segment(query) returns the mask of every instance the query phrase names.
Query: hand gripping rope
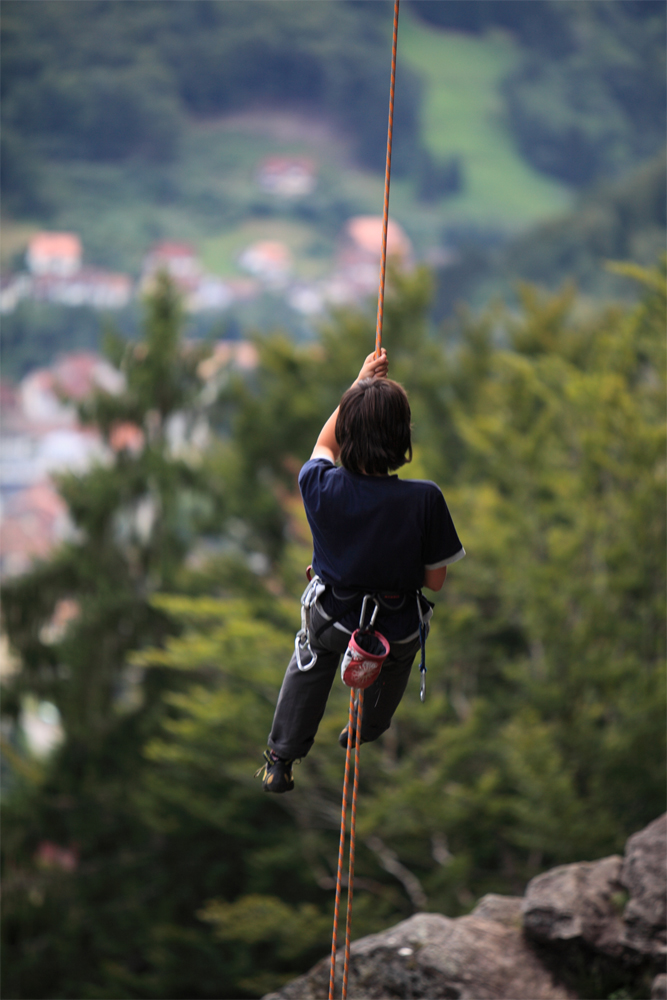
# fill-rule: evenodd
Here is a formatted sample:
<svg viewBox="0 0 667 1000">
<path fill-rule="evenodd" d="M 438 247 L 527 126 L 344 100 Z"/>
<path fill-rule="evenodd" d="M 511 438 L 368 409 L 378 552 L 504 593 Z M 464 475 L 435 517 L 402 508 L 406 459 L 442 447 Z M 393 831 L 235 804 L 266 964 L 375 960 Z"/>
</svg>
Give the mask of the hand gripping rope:
<svg viewBox="0 0 667 1000">
<path fill-rule="evenodd" d="M 351 807 L 346 928 L 342 992 L 342 1000 L 347 998 L 350 947 L 355 846 L 356 808 L 358 789 L 359 767 L 359 755 L 363 706 L 363 682 L 357 680 L 358 688 L 351 686 L 348 723 L 348 734 L 342 802 L 340 835 L 330 969 L 329 1000 L 334 1000 L 338 924 L 342 883 L 351 754 L 352 733 L 355 734 L 353 785 Z M 387 247 L 387 239 L 393 124 L 399 1 L 395 0 L 394 10 L 391 70 L 383 217 L 380 275 L 376 329 L 375 356 L 379 357 L 381 348 Z M 366 601 L 364 601 L 360 626 L 362 630 Z M 422 701 L 425 666 L 422 660 Z M 371 630 L 377 610 L 377 605 L 371 621 Z M 420 639 L 423 632 L 420 612 Z M 356 725 L 355 720 L 355 692 L 356 696 Z"/>
</svg>

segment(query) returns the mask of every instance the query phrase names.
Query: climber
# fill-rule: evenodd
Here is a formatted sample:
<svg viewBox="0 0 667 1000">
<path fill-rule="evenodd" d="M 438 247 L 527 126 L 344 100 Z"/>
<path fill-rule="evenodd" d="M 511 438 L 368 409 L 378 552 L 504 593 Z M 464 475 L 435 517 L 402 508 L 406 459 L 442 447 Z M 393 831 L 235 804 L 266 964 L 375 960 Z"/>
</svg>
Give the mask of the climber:
<svg viewBox="0 0 667 1000">
<path fill-rule="evenodd" d="M 322 428 L 310 458 L 300 470 L 299 485 L 313 537 L 313 580 L 301 599 L 308 604 L 307 655 L 301 658 L 298 643 L 285 674 L 260 774 L 265 792 L 283 793 L 294 788 L 293 763 L 310 752 L 342 654 L 358 625 L 363 596 L 370 594 L 379 606 L 375 628 L 390 641 L 390 651 L 378 678 L 366 691 L 362 720 L 361 743 L 376 740 L 388 728 L 406 687 L 414 658 L 420 648 L 420 619 L 425 640 L 433 606 L 421 593 L 422 586 L 438 592 L 444 583 L 448 566 L 465 556 L 441 490 L 434 482 L 402 479 L 390 473 L 412 460 L 410 405 L 403 387 L 388 378 L 388 357 L 383 348 L 378 356 L 368 355 L 356 380 L 343 396 L 340 405 Z M 338 740 L 345 749 L 350 735 L 346 726 Z"/>
</svg>

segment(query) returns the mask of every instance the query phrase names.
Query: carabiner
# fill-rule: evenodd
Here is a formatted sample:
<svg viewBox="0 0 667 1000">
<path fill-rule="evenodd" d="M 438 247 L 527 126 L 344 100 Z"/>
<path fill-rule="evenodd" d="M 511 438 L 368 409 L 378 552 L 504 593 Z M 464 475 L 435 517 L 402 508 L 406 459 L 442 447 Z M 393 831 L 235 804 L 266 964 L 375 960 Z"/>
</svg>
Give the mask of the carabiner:
<svg viewBox="0 0 667 1000">
<path fill-rule="evenodd" d="M 313 652 L 308 637 L 307 631 L 302 629 L 296 634 L 295 641 L 295 653 L 298 669 L 303 672 L 309 671 L 315 664 L 317 660 L 317 653 Z M 310 655 L 310 661 L 303 663 L 301 655 L 303 649 L 306 649 Z"/>
<path fill-rule="evenodd" d="M 372 629 L 378 613 L 379 607 L 379 601 L 370 594 L 366 594 L 363 599 L 359 622 L 359 629 L 364 629 L 364 621 L 367 604 L 369 600 L 373 601 L 375 605 L 369 624 L 366 628 L 368 629 Z"/>
</svg>

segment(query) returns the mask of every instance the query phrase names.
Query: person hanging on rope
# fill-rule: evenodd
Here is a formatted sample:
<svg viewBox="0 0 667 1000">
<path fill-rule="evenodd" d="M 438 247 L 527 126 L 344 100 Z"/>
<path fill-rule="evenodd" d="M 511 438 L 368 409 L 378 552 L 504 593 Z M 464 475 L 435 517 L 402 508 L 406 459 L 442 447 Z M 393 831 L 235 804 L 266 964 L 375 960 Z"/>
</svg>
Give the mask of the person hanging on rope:
<svg viewBox="0 0 667 1000">
<path fill-rule="evenodd" d="M 404 387 L 388 378 L 388 358 L 384 349 L 367 357 L 358 376 L 320 432 L 309 461 L 300 469 L 299 484 L 313 539 L 313 578 L 301 601 L 308 613 L 303 619 L 308 653 L 300 653 L 299 636 L 280 691 L 261 774 L 265 791 L 279 793 L 294 789 L 293 762 L 306 756 L 314 742 L 340 660 L 357 625 L 364 596 L 370 594 L 379 607 L 375 628 L 389 640 L 390 652 L 376 681 L 367 689 L 363 709 L 361 743 L 373 741 L 386 731 L 406 688 L 412 665 L 420 647 L 420 624 L 424 642 L 433 606 L 421 593 L 422 586 L 438 592 L 444 583 L 448 566 L 465 555 L 440 488 L 434 482 L 403 479 L 391 474 L 412 459 L 410 406 Z M 339 735 L 339 744 L 347 748 L 348 726 Z"/>
</svg>

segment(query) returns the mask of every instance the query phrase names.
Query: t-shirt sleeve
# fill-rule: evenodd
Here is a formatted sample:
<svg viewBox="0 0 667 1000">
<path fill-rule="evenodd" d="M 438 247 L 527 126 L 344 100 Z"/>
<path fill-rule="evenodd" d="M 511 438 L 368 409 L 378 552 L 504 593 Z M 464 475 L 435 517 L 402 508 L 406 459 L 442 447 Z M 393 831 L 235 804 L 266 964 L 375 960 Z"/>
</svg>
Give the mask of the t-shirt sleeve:
<svg viewBox="0 0 667 1000">
<path fill-rule="evenodd" d="M 452 519 L 443 495 L 439 488 L 434 484 L 429 496 L 424 537 L 423 560 L 426 569 L 438 569 L 456 562 L 465 556 L 465 551 L 459 539 Z"/>
<path fill-rule="evenodd" d="M 323 481 L 327 474 L 336 469 L 335 464 L 329 459 L 322 457 L 312 458 L 304 464 L 300 472 L 298 482 L 306 511 L 318 508 L 319 503 L 319 494 L 323 486 Z"/>
</svg>

